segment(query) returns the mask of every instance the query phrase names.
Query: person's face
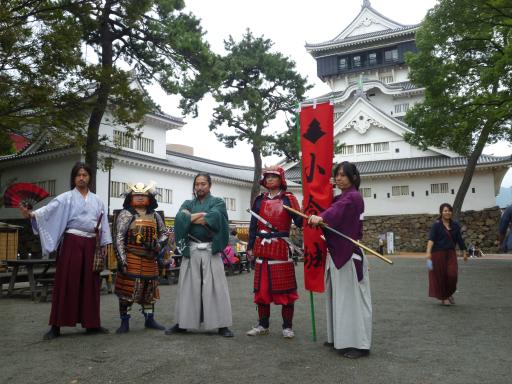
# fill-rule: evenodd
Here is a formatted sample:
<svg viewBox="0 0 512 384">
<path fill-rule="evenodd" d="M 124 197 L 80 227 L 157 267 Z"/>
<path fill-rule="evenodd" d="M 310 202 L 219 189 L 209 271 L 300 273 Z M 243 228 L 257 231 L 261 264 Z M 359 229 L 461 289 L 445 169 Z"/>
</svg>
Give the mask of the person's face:
<svg viewBox="0 0 512 384">
<path fill-rule="evenodd" d="M 201 199 L 207 196 L 210 192 L 210 186 L 206 177 L 202 176 L 198 176 L 200 177 L 197 177 L 194 185 L 194 189 L 196 196 L 200 199 Z"/>
<path fill-rule="evenodd" d="M 453 213 L 448 207 L 444 207 L 442 211 L 442 218 L 445 220 L 450 220 L 452 217 Z"/>
<path fill-rule="evenodd" d="M 349 179 L 345 174 L 342 166 L 340 168 L 335 176 L 335 181 L 336 185 L 339 189 L 344 190 L 349 188 L 353 185 L 352 184 Z"/>
<path fill-rule="evenodd" d="M 278 175 L 274 174 L 269 174 L 265 175 L 265 183 L 264 183 L 268 189 L 276 189 L 281 187 L 281 179 Z"/>
<path fill-rule="evenodd" d="M 132 196 L 132 205 L 135 206 L 145 206 L 149 205 L 149 197 L 146 195 L 138 194 L 136 194 Z"/>
<path fill-rule="evenodd" d="M 88 187 L 90 179 L 90 175 L 88 173 L 85 169 L 81 168 L 78 172 L 74 179 L 75 187 L 80 188 L 78 189 L 83 189 Z"/>
</svg>

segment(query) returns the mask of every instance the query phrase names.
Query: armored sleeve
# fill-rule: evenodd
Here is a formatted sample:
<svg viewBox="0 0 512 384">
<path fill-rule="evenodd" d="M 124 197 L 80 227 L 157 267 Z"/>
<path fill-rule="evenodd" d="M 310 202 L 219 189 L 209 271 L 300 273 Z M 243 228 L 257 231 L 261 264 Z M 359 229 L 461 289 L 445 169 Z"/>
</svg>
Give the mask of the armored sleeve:
<svg viewBox="0 0 512 384">
<path fill-rule="evenodd" d="M 122 210 L 119 214 L 117 218 L 116 225 L 115 246 L 116 250 L 116 256 L 119 264 L 125 264 L 126 260 L 126 250 L 125 246 L 127 233 L 132 220 L 133 216 L 130 212 L 126 210 Z"/>
<path fill-rule="evenodd" d="M 164 222 L 161 217 L 158 213 L 155 213 L 156 223 L 157 221 L 157 226 L 158 242 L 161 244 L 166 243 L 168 239 L 168 236 L 166 235 L 167 229 Z"/>
</svg>

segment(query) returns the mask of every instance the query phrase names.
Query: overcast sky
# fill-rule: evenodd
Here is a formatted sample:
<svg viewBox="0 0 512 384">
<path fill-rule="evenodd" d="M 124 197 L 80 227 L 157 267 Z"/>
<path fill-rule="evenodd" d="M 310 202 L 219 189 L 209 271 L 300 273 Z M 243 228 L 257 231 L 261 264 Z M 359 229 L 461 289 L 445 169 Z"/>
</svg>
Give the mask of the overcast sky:
<svg viewBox="0 0 512 384">
<path fill-rule="evenodd" d="M 238 42 L 248 27 L 255 36 L 263 36 L 275 42 L 274 49 L 295 61 L 297 69 L 314 87 L 306 96 L 311 97 L 319 96 L 331 90 L 316 77 L 316 62 L 306 51 L 304 47 L 305 43 L 316 43 L 334 39 L 359 13 L 364 0 L 316 0 L 311 2 L 292 0 L 217 0 L 213 1 L 197 0 L 185 0 L 187 10 L 200 19 L 203 30 L 207 31 L 206 38 L 215 52 L 224 54 L 224 40 L 231 34 Z M 199 118 L 185 117 L 186 125 L 181 131 L 170 131 L 167 135 L 167 143 L 185 144 L 194 147 L 194 155 L 225 162 L 253 166 L 252 154 L 248 145 L 240 144 L 233 149 L 226 149 L 208 129 L 213 107 L 212 99 L 205 99 L 199 106 Z M 436 0 L 372 0 L 371 4 L 374 9 L 391 19 L 402 24 L 415 24 L 421 22 L 427 11 L 435 5 Z M 181 115 L 177 105 L 177 98 L 168 97 L 156 88 L 152 88 L 150 92 L 166 113 L 177 116 Z M 506 155 L 512 152 L 511 147 L 503 144 L 486 149 L 485 154 Z M 282 124 L 278 122 L 270 127 L 270 131 L 282 131 Z M 278 158 L 272 157 L 263 160 L 267 165 L 276 162 Z M 509 180 L 508 185 L 512 184 L 512 172 L 509 172 Z"/>
</svg>

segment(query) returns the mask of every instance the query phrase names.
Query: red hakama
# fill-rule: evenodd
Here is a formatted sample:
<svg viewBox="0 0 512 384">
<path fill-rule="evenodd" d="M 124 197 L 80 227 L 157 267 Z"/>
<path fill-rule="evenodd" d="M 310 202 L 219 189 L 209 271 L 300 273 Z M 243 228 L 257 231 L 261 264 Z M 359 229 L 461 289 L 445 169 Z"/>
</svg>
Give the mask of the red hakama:
<svg viewBox="0 0 512 384">
<path fill-rule="evenodd" d="M 68 233 L 65 233 L 56 264 L 55 285 L 53 290 L 51 311 L 49 325 L 54 326 L 74 326 L 79 322 L 83 328 L 97 328 L 101 326 L 100 319 L 100 277 L 98 272 L 93 272 L 93 261 L 96 242 L 95 237 L 83 237 Z"/>
</svg>

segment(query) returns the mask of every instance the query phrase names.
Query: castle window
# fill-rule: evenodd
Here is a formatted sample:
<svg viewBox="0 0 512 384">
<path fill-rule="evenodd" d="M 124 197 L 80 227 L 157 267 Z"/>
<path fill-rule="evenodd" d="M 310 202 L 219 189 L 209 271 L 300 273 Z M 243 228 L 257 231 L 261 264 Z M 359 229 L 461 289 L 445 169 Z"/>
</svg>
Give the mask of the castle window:
<svg viewBox="0 0 512 384">
<path fill-rule="evenodd" d="M 358 56 L 354 56 L 352 59 L 353 68 L 357 68 L 362 66 L 362 59 L 360 55 L 356 55 Z"/>
<path fill-rule="evenodd" d="M 136 149 L 141 151 L 150 153 L 154 153 L 154 140 L 143 137 L 137 137 L 136 145 Z"/>
<path fill-rule="evenodd" d="M 388 50 L 387 49 L 384 53 L 384 59 L 385 63 L 390 63 L 397 62 L 398 60 L 398 49 L 396 48 Z"/>
<path fill-rule="evenodd" d="M 371 189 L 372 188 L 360 188 L 360 192 L 363 198 L 368 198 L 372 196 Z"/>
<path fill-rule="evenodd" d="M 377 65 L 377 53 L 373 52 L 368 54 L 368 65 L 371 66 Z"/>
<path fill-rule="evenodd" d="M 55 196 L 56 192 L 55 190 L 56 180 L 46 180 L 44 181 L 40 181 L 35 183 L 35 184 L 44 189 L 49 193 L 49 196 Z"/>
<path fill-rule="evenodd" d="M 392 186 L 392 196 L 400 196 L 409 195 L 409 186 Z"/>
<path fill-rule="evenodd" d="M 360 145 L 356 145 L 356 153 L 370 153 L 372 145 L 370 144 L 358 144 Z"/>
<path fill-rule="evenodd" d="M 131 137 L 126 133 L 121 131 L 115 130 L 113 132 L 113 140 L 114 144 L 122 147 L 127 148 L 133 149 L 133 138 Z"/>
<path fill-rule="evenodd" d="M 164 189 L 164 193 L 163 200 L 164 203 L 168 203 L 170 204 L 172 203 L 173 191 L 170 189 Z"/>
<path fill-rule="evenodd" d="M 114 144 L 124 148 L 135 149 L 141 151 L 150 153 L 154 153 L 154 140 L 142 136 L 138 136 L 134 138 L 126 133 L 118 130 L 113 130 L 113 140 Z"/>
<path fill-rule="evenodd" d="M 226 205 L 226 209 L 232 211 L 236 211 L 236 199 L 232 198 L 224 197 L 223 199 Z"/>
<path fill-rule="evenodd" d="M 123 192 L 124 193 L 128 189 L 126 183 L 122 182 L 115 181 L 111 181 L 110 184 L 110 197 L 119 198 Z"/>
<path fill-rule="evenodd" d="M 400 104 L 396 104 L 394 107 L 395 113 L 404 113 L 408 111 L 409 107 L 409 103 L 404 103 Z"/>
<path fill-rule="evenodd" d="M 375 143 L 373 144 L 374 152 L 385 152 L 389 151 L 389 142 L 381 142 L 379 143 Z"/>
<path fill-rule="evenodd" d="M 448 193 L 448 183 L 438 183 L 434 184 L 431 184 L 431 193 L 433 194 Z"/>
<path fill-rule="evenodd" d="M 156 194 L 155 198 L 157 202 L 163 202 L 163 189 L 161 188 L 155 188 L 157 194 Z"/>
<path fill-rule="evenodd" d="M 341 147 L 341 154 L 344 155 L 350 155 L 354 153 L 354 146 L 352 145 L 348 146 L 345 146 Z"/>
<path fill-rule="evenodd" d="M 346 57 L 340 57 L 338 61 L 338 69 L 340 70 L 344 70 L 348 69 L 348 61 Z"/>
</svg>

